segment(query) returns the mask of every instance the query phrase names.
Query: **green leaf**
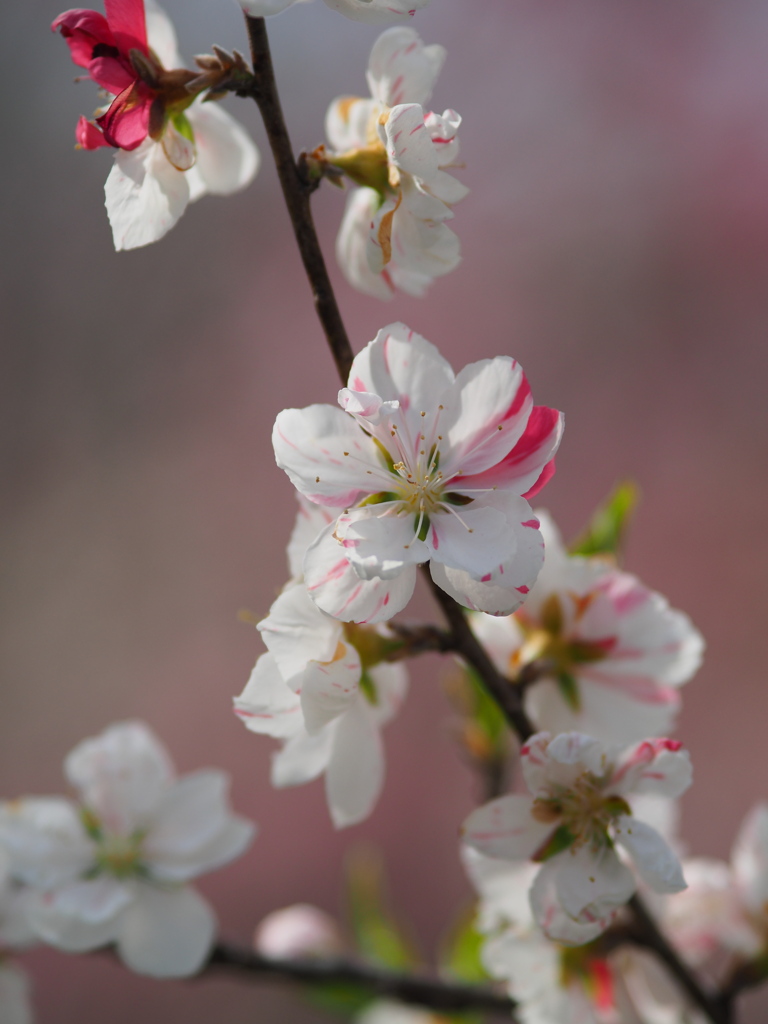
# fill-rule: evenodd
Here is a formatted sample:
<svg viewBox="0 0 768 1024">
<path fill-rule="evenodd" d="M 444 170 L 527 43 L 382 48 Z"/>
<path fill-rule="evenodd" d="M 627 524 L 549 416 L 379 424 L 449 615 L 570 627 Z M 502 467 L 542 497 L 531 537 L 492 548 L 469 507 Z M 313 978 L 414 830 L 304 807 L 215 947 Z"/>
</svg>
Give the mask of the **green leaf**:
<svg viewBox="0 0 768 1024">
<path fill-rule="evenodd" d="M 617 486 L 602 505 L 596 510 L 586 531 L 570 547 L 571 554 L 585 556 L 608 554 L 619 558 L 628 522 L 638 500 L 639 492 L 637 485 L 631 481 L 625 481 Z"/>
<path fill-rule="evenodd" d="M 171 118 L 174 126 L 181 135 L 189 141 L 193 143 L 195 142 L 194 132 L 191 124 L 184 113 L 178 113 Z"/>
<path fill-rule="evenodd" d="M 575 677 L 571 674 L 564 671 L 557 672 L 557 682 L 560 693 L 569 708 L 576 713 L 580 712 L 581 708 L 581 698 L 578 683 Z"/>
<path fill-rule="evenodd" d="M 508 739 L 508 726 L 503 712 L 495 699 L 491 697 L 477 672 L 472 667 L 467 667 L 466 675 L 471 691 L 471 717 L 494 748 L 504 743 L 504 750 Z"/>
<path fill-rule="evenodd" d="M 476 928 L 476 916 L 473 909 L 470 913 L 464 912 L 450 930 L 444 941 L 440 960 L 442 969 L 457 979 L 470 983 L 481 983 L 489 980 L 489 976 L 482 963 L 481 954 L 484 937 Z"/>
<path fill-rule="evenodd" d="M 560 825 L 532 856 L 531 859 L 536 862 L 543 862 L 547 860 L 568 848 L 573 844 L 576 838 L 566 825 Z"/>
<path fill-rule="evenodd" d="M 373 847 L 360 847 L 353 851 L 348 861 L 347 880 L 349 910 L 353 934 L 360 952 L 364 958 L 376 964 L 393 969 L 409 969 L 419 964 L 420 959 L 405 930 L 391 910 L 387 896 L 381 854 Z"/>
</svg>

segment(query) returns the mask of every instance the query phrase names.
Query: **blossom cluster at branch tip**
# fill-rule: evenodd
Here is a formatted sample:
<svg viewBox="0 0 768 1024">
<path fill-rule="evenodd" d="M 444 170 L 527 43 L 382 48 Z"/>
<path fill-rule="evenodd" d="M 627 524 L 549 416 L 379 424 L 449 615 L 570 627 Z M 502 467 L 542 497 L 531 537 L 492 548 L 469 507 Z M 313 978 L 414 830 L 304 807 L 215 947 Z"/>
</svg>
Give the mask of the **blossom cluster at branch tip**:
<svg viewBox="0 0 768 1024">
<path fill-rule="evenodd" d="M 495 614 L 508 614 L 522 603 L 542 566 L 544 545 L 527 499 L 550 478 L 562 431 L 562 416 L 553 409 L 534 405 L 528 383 L 517 361 L 505 356 L 473 362 L 456 375 L 435 347 L 401 323 L 385 327 L 354 359 L 347 386 L 338 393 L 339 408 L 324 404 L 281 412 L 272 431 L 276 460 L 303 496 L 330 511 L 330 522 L 309 546 L 302 567 L 307 590 L 319 608 L 341 621 L 385 622 L 406 606 L 413 592 L 418 564 L 429 562 L 433 581 L 461 604 Z"/>
<path fill-rule="evenodd" d="M 60 31 L 68 45 L 74 63 L 86 69 L 94 82 L 114 98 L 98 115 L 94 123 L 81 116 L 75 133 L 79 147 L 89 150 L 110 146 L 116 150 L 114 164 L 105 184 L 106 207 L 116 249 L 132 249 L 159 240 L 176 224 L 188 204 L 207 194 L 228 195 L 249 185 L 259 166 L 259 153 L 244 129 L 215 103 L 205 103 L 193 86 L 200 72 L 183 70 L 171 22 L 153 0 L 105 0 L 106 17 L 86 8 L 67 11 L 54 20 L 52 28 Z"/>
<path fill-rule="evenodd" d="M 142 722 L 127 722 L 114 725 L 98 736 L 81 742 L 67 757 L 64 771 L 80 797 L 77 802 L 57 797 L 29 797 L 5 804 L 0 810 L 0 844 L 9 858 L 11 877 L 28 887 L 27 920 L 37 938 L 68 952 L 83 952 L 114 943 L 123 962 L 135 971 L 159 977 L 184 976 L 197 972 L 208 956 L 216 931 L 215 915 L 206 901 L 187 883 L 198 875 L 222 866 L 243 853 L 255 835 L 254 825 L 230 811 L 227 800 L 228 776 L 219 770 L 202 770 L 177 779 L 167 751 Z"/>
<path fill-rule="evenodd" d="M 350 19 L 371 24 L 389 23 L 403 20 L 414 15 L 416 10 L 426 7 L 431 0 L 324 0 L 327 6 Z M 245 13 L 254 17 L 266 17 L 278 14 L 297 3 L 307 0 L 240 0 L 240 4 Z"/>
<path fill-rule="evenodd" d="M 645 740 L 619 753 L 591 737 L 574 732 L 554 736 L 538 732 L 521 749 L 521 767 L 530 795 L 509 795 L 497 799 L 471 813 L 464 825 L 464 842 L 486 856 L 515 862 L 531 860 L 542 864 L 529 891 L 532 915 L 547 937 L 573 946 L 589 942 L 606 929 L 617 912 L 633 895 L 638 887 L 634 874 L 617 855 L 617 845 L 627 852 L 641 881 L 655 892 L 666 894 L 682 891 L 685 883 L 678 858 L 661 834 L 633 814 L 630 801 L 643 794 L 676 799 L 691 783 L 690 757 L 677 741 L 662 739 Z"/>
<path fill-rule="evenodd" d="M 620 571 L 606 557 L 570 557 L 549 514 L 536 510 L 545 544 L 545 564 L 523 606 L 513 616 L 503 619 L 474 614 L 471 625 L 502 673 L 514 679 L 525 666 L 536 661 L 542 668 L 537 681 L 525 691 L 525 710 L 537 728 L 556 733 L 576 730 L 608 742 L 626 744 L 648 736 L 667 735 L 673 729 L 680 706 L 679 687 L 693 676 L 701 662 L 705 642 L 685 614 L 671 609 L 663 597 L 645 587 L 636 577 Z"/>
<path fill-rule="evenodd" d="M 285 743 L 272 761 L 272 783 L 279 787 L 298 785 L 324 774 L 327 803 L 336 828 L 359 823 L 370 814 L 383 786 L 385 768 L 381 729 L 398 711 L 407 691 L 407 676 L 403 665 L 383 662 L 391 643 L 383 626 L 349 627 L 325 614 L 310 598 L 301 577 L 303 559 L 308 544 L 329 524 L 330 516 L 321 507 L 302 501 L 289 551 L 293 578 L 258 626 L 268 651 L 259 658 L 244 691 L 235 701 L 235 712 L 250 731 L 282 739 Z"/>
<path fill-rule="evenodd" d="M 453 217 L 452 206 L 467 194 L 467 189 L 447 172 L 458 165 L 458 130 L 462 119 L 451 109 L 441 115 L 425 109 L 446 55 L 442 45 L 425 46 L 413 28 L 390 28 L 379 37 L 370 54 L 367 76 L 372 98 L 340 97 L 331 104 L 326 117 L 326 131 L 331 147 L 326 159 L 361 187 L 351 192 L 337 241 L 337 258 L 350 284 L 370 295 L 388 300 L 397 288 L 413 295 L 422 295 L 430 282 L 457 267 L 460 258 L 458 237 L 445 223 Z"/>
</svg>

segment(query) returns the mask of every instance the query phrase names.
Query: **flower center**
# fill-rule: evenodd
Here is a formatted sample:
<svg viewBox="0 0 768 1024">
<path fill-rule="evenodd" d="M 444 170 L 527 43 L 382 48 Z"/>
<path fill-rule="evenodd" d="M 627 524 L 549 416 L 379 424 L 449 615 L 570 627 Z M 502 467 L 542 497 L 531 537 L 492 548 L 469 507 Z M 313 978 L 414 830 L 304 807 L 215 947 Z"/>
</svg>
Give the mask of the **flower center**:
<svg viewBox="0 0 768 1024">
<path fill-rule="evenodd" d="M 145 875 L 146 868 L 142 859 L 142 845 L 146 834 L 139 830 L 127 835 L 114 834 L 106 831 L 99 817 L 88 808 L 82 807 L 80 813 L 82 824 L 87 834 L 95 843 L 93 867 L 87 873 L 88 877 L 95 877 L 102 874 L 108 874 L 120 879 Z"/>
<path fill-rule="evenodd" d="M 575 850 L 587 845 L 596 850 L 610 843 L 608 828 L 619 816 L 632 813 L 624 798 L 614 795 L 603 795 L 603 781 L 590 772 L 585 770 L 569 787 L 552 786 L 548 797 L 538 797 L 534 800 L 531 813 L 537 821 L 558 825 L 552 835 L 533 858 L 542 861 L 568 848 Z"/>
</svg>

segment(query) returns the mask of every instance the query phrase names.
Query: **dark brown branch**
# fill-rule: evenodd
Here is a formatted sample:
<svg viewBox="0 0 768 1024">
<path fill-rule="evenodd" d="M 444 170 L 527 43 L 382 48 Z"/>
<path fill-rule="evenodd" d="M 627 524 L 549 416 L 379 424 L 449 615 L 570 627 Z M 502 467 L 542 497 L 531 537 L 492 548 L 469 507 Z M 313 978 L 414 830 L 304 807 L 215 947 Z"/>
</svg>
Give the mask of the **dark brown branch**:
<svg viewBox="0 0 768 1024">
<path fill-rule="evenodd" d="M 708 993 L 699 983 L 693 972 L 681 959 L 662 932 L 639 896 L 635 895 L 629 902 L 629 907 L 633 914 L 633 934 L 637 943 L 654 952 L 696 1007 L 701 1010 L 713 1024 L 732 1024 L 731 1000 L 714 993 Z"/>
<path fill-rule="evenodd" d="M 253 65 L 253 79 L 237 91 L 253 98 L 259 107 L 264 122 L 280 183 L 301 257 L 312 291 L 317 313 L 342 380 L 346 384 L 353 357 L 353 353 L 332 287 L 314 225 L 310 205 L 310 196 L 316 185 L 301 174 L 293 153 L 278 94 L 264 19 L 245 16 Z"/>
<path fill-rule="evenodd" d="M 429 577 L 428 569 L 424 566 L 433 593 L 441 608 L 449 625 L 452 638 L 452 650 L 466 660 L 476 671 L 491 695 L 499 705 L 521 742 L 527 740 L 535 731 L 523 708 L 522 701 L 522 690 L 518 688 L 497 670 L 488 654 L 472 632 L 462 608 Z"/>
<path fill-rule="evenodd" d="M 332 985 L 346 985 L 364 990 L 373 997 L 386 998 L 429 1009 L 439 1013 L 458 1013 L 472 1011 L 498 1015 L 514 1021 L 513 1013 L 515 1005 L 510 999 L 486 987 L 471 985 L 420 975 L 386 971 L 370 965 L 341 959 L 305 960 L 272 959 L 246 949 L 220 943 L 214 948 L 205 970 L 226 969 L 250 975 L 256 978 L 271 978 L 302 983 L 315 986 Z"/>
</svg>

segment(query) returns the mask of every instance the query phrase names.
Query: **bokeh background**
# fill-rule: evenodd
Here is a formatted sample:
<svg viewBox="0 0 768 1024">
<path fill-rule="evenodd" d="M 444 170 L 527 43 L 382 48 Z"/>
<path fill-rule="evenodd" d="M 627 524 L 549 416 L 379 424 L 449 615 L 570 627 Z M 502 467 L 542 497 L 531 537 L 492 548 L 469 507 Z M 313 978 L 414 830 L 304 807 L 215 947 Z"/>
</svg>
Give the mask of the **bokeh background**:
<svg viewBox="0 0 768 1024">
<path fill-rule="evenodd" d="M 280 408 L 332 400 L 337 385 L 304 282 L 255 109 L 247 101 L 227 101 L 258 139 L 266 158 L 256 184 L 236 198 L 201 200 L 160 245 L 115 255 L 101 199 L 110 155 L 73 150 L 75 119 L 97 105 L 91 84 L 74 85 L 67 48 L 47 30 L 59 0 L 3 5 L 0 330 L 2 575 L 0 766 L 3 796 L 62 791 L 61 759 L 75 743 L 115 720 L 141 716 L 166 740 L 181 770 L 220 764 L 233 774 L 235 806 L 261 823 L 261 836 L 245 859 L 202 882 L 229 937 L 245 942 L 265 912 L 301 899 L 338 912 L 344 851 L 365 839 L 386 853 L 395 903 L 407 910 L 427 955 L 470 893 L 456 856 L 456 828 L 478 794 L 457 754 L 436 658 L 414 662 L 410 700 L 388 732 L 388 784 L 377 810 L 366 824 L 339 834 L 329 824 L 320 784 L 277 793 L 267 783 L 271 741 L 246 733 L 229 710 L 261 648 L 256 632 L 236 620 L 240 607 L 264 614 L 286 575 L 283 551 L 294 512 L 293 490 L 272 459 L 269 428 Z M 333 264 L 333 244 L 344 196 L 326 187 L 314 199 L 317 219 L 355 348 L 399 318 L 439 345 L 455 365 L 500 353 L 515 354 L 529 374 L 537 401 L 564 409 L 568 424 L 555 478 L 542 497 L 567 534 L 575 534 L 616 480 L 632 476 L 644 493 L 628 547 L 628 566 L 690 615 L 708 639 L 707 663 L 687 689 L 679 734 L 691 749 L 697 778 L 683 802 L 683 828 L 692 852 L 725 857 L 739 822 L 756 798 L 768 796 L 765 675 L 768 475 L 768 338 L 768 7 L 763 0 L 578 0 L 437 0 L 414 21 L 425 41 L 445 44 L 450 54 L 432 103 L 460 111 L 468 196 L 455 213 L 465 261 L 421 301 L 398 297 L 388 305 L 353 294 Z M 131 976 L 104 957 L 69 958 L 44 950 L 28 957 L 42 1024 L 154 1021 L 326 1021 L 286 989 L 216 980 L 162 984 Z M 377 30 L 347 21 L 317 2 L 296 7 L 269 22 L 279 81 L 296 148 L 320 143 L 325 106 L 338 93 L 365 93 L 364 67 Z M 187 56 L 221 45 L 246 48 L 239 10 L 231 0 L 167 0 Z M 744 1022 L 759 1024 L 768 1014 L 766 997 L 745 1000 Z"/>
</svg>

